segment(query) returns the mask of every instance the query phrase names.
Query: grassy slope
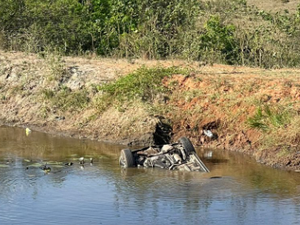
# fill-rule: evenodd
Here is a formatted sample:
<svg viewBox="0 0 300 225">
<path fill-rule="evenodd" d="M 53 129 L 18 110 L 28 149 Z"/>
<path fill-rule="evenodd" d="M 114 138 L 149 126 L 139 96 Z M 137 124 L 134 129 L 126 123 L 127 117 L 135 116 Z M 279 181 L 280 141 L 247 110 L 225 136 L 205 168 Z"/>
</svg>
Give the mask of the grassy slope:
<svg viewBox="0 0 300 225">
<path fill-rule="evenodd" d="M 41 131 L 102 140 L 108 140 L 116 142 L 141 144 L 140 140 L 149 138 L 142 135 L 154 132 L 157 122 L 163 117 L 165 122 L 172 125 L 174 134 L 173 139 L 177 140 L 180 136 L 189 136 L 196 145 L 242 151 L 270 165 L 292 169 L 300 169 L 298 155 L 300 138 L 298 125 L 300 120 L 299 112 L 300 82 L 299 78 L 300 70 L 294 69 L 267 70 L 255 68 L 239 67 L 221 65 L 207 66 L 201 66 L 196 62 L 187 63 L 182 61 L 138 61 L 134 63 L 122 60 L 69 58 L 54 60 L 50 57 L 42 58 L 21 53 L 9 53 L 1 52 L 0 57 L 1 71 L 0 75 L 1 119 L 7 123 L 19 126 L 34 126 Z M 99 89 L 99 85 L 113 80 L 118 77 L 124 77 L 122 85 L 117 83 L 118 91 Z M 131 86 L 131 80 L 123 76 L 129 72 L 138 75 L 141 80 L 140 87 L 133 92 L 126 88 Z M 160 71 L 167 74 L 161 77 L 162 83 L 158 80 L 154 88 L 152 79 L 145 81 L 144 76 L 151 76 Z M 217 138 L 211 139 L 204 135 L 202 131 L 210 129 Z M 159 69 L 150 70 L 146 69 L 136 70 L 142 65 L 151 67 L 159 65 Z M 160 68 L 179 65 L 180 69 L 173 69 L 165 70 Z"/>
<path fill-rule="evenodd" d="M 101 113 L 99 113 L 99 103 L 98 99 L 100 94 L 96 89 L 96 86 L 102 83 L 106 83 L 141 66 L 140 63 L 132 64 L 124 60 L 120 60 L 76 58 L 60 58 L 56 56 L 49 55 L 44 58 L 33 54 L 26 54 L 18 52 L 0 52 L 0 107 L 1 111 L 0 120 L 4 123 L 19 126 L 28 126 L 46 132 L 71 136 L 126 143 L 130 140 L 138 139 L 139 135 L 150 133 L 154 131 L 157 118 L 151 116 L 141 107 L 137 108 L 131 107 L 127 107 L 125 113 L 120 111 L 118 107 L 108 107 Z M 138 119 L 143 117 L 143 121 Z"/>
</svg>

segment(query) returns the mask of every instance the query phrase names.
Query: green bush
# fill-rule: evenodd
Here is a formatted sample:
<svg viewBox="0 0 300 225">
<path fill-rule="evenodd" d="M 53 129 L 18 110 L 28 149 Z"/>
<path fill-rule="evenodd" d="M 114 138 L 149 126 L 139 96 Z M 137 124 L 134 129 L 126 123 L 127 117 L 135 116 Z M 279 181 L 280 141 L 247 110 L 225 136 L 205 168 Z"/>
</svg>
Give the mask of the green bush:
<svg viewBox="0 0 300 225">
<path fill-rule="evenodd" d="M 285 12 L 281 13 L 268 12 L 248 5 L 246 0 L 216 0 L 212 1 L 196 0 L 175 0 L 171 1 L 159 0 L 24 0 L 14 1 L 10 0 L 0 0 L 0 32 L 1 48 L 34 52 L 55 51 L 64 54 L 82 54 L 95 52 L 99 55 L 121 57 L 155 59 L 178 58 L 192 60 L 198 60 L 221 63 L 268 67 L 300 66 L 300 48 L 298 44 L 300 36 L 300 4 L 294 13 Z"/>
<path fill-rule="evenodd" d="M 250 127 L 253 128 L 264 131 L 267 131 L 273 128 L 275 128 L 282 127 L 286 125 L 290 122 L 291 114 L 288 110 L 281 107 L 272 107 L 268 105 L 258 107 L 256 112 L 253 116 L 248 118 L 247 122 Z"/>
<path fill-rule="evenodd" d="M 134 100 L 136 99 L 148 102 L 152 102 L 155 98 L 157 94 L 168 91 L 162 84 L 162 79 L 167 76 L 170 76 L 174 74 L 187 74 L 189 71 L 174 67 L 166 68 L 150 68 L 142 67 L 132 73 L 127 75 L 120 78 L 114 82 L 98 86 L 98 91 L 102 91 L 106 95 L 118 100 L 118 101 L 129 100 Z"/>
<path fill-rule="evenodd" d="M 208 53 L 208 55 L 213 54 L 215 55 L 219 53 L 219 55 L 224 59 L 219 59 L 225 62 L 231 64 L 236 63 L 238 49 L 236 41 L 234 37 L 235 28 L 232 24 L 226 25 L 221 24 L 220 18 L 217 16 L 212 16 L 205 24 L 205 33 L 200 36 L 201 41 L 200 48 L 203 52 Z M 207 60 L 202 56 L 198 57 L 202 60 Z"/>
<path fill-rule="evenodd" d="M 166 68 L 150 68 L 142 67 L 137 70 L 125 76 L 121 77 L 115 81 L 97 87 L 97 89 L 100 93 L 100 97 L 95 98 L 95 107 L 100 111 L 105 110 L 108 106 L 113 105 L 119 107 L 125 100 L 129 105 L 136 101 L 142 102 L 148 104 L 161 97 L 161 94 L 165 93 L 169 91 L 166 87 L 164 87 L 162 82 L 163 78 L 176 74 L 188 74 L 188 71 L 174 67 Z"/>
</svg>

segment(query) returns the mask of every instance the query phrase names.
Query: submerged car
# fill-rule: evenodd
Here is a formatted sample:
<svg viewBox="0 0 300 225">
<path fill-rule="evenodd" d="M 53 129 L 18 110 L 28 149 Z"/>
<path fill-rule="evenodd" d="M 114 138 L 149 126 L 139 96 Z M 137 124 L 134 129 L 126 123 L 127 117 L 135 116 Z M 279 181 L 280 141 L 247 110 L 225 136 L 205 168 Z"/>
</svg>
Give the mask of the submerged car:
<svg viewBox="0 0 300 225">
<path fill-rule="evenodd" d="M 189 139 L 185 137 L 179 139 L 177 143 L 155 146 L 146 147 L 141 149 L 134 150 L 126 149 L 121 150 L 121 154 L 119 160 L 120 165 L 125 168 L 132 167 L 157 167 L 165 169 L 173 170 L 188 171 L 194 171 L 209 172 L 209 170 L 201 160 L 197 154 L 194 147 Z"/>
</svg>

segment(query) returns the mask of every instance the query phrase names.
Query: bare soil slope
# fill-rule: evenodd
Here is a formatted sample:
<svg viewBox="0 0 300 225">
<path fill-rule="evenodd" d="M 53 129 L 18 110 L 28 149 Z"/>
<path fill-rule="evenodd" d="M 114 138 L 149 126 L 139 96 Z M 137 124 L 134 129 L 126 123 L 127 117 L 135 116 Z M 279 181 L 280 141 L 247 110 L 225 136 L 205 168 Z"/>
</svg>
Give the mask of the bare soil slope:
<svg viewBox="0 0 300 225">
<path fill-rule="evenodd" d="M 208 67 L 202 67 L 194 74 L 190 76 L 184 76 L 176 75 L 169 79 L 165 79 L 165 84 L 173 87 L 173 94 L 168 104 L 172 105 L 172 111 L 168 112 L 168 118 L 172 118 L 174 138 L 187 135 L 196 143 L 203 146 L 240 151 L 253 156 L 259 161 L 275 167 L 298 170 L 300 162 L 299 153 L 299 141 L 298 116 L 300 108 L 300 70 L 294 69 L 268 70 L 220 65 L 215 65 Z M 208 129 L 214 133 L 214 138 L 210 138 L 203 132 Z M 261 111 L 263 117 L 259 117 Z M 286 123 L 283 121 L 286 115 Z M 266 108 L 271 111 L 265 112 Z M 255 120 L 251 124 L 251 119 Z M 259 127 L 256 123 L 261 123 Z"/>
</svg>

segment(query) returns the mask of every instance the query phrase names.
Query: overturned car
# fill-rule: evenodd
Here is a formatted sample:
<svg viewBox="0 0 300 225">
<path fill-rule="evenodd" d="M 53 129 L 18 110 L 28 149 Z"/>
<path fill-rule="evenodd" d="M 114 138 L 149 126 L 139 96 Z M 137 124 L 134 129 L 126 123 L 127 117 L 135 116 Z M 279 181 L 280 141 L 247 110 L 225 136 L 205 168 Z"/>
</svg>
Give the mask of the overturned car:
<svg viewBox="0 0 300 225">
<path fill-rule="evenodd" d="M 121 150 L 121 154 L 119 160 L 120 165 L 123 167 L 136 167 L 134 166 L 143 167 L 157 167 L 165 169 L 173 170 L 190 171 L 194 171 L 209 172 L 209 170 L 201 160 L 197 154 L 190 140 L 185 137 L 181 137 L 177 143 L 169 144 L 158 146 L 154 146 L 146 147 L 141 149 L 133 150 L 125 149 Z"/>
</svg>

